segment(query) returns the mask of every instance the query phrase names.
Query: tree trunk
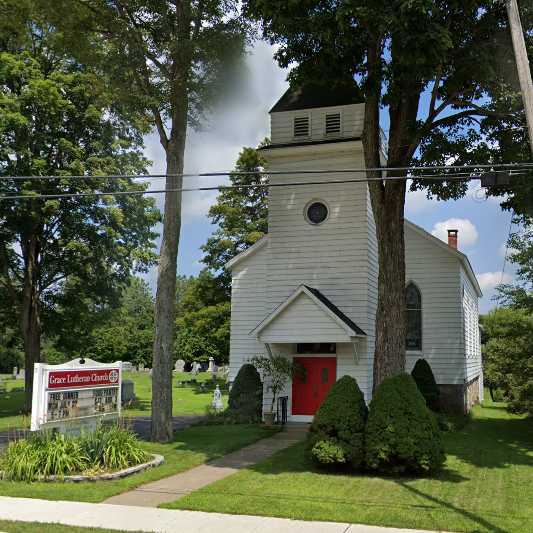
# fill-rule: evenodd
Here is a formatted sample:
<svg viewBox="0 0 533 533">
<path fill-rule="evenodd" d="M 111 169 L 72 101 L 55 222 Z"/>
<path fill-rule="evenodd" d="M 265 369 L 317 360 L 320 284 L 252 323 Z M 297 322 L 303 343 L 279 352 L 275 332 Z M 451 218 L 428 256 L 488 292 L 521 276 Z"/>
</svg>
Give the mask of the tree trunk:
<svg viewBox="0 0 533 533">
<path fill-rule="evenodd" d="M 32 408 L 32 401 L 34 366 L 35 363 L 40 362 L 41 356 L 40 348 L 41 336 L 40 306 L 38 284 L 38 264 L 40 248 L 37 237 L 33 234 L 25 241 L 23 251 L 25 264 L 25 268 L 21 307 L 21 331 L 23 339 L 25 356 L 25 399 L 24 408 L 26 413 L 30 413 Z"/>
<path fill-rule="evenodd" d="M 406 323 L 405 314 L 405 255 L 404 232 L 404 211 L 405 181 L 400 181 L 393 183 L 388 183 L 381 202 L 376 219 L 376 234 L 378 243 L 379 261 L 378 296 L 375 329 L 375 351 L 373 373 L 373 389 L 375 390 L 384 379 L 404 371 L 406 355 L 405 350 Z"/>
<path fill-rule="evenodd" d="M 152 441 L 167 442 L 173 438 L 172 420 L 172 374 L 175 324 L 177 260 L 181 225 L 181 210 L 182 196 L 181 192 L 166 192 L 165 199 L 162 242 L 159 260 L 156 298 L 155 303 L 155 329 L 152 371 L 152 414 L 151 435 Z M 183 178 L 175 175 L 183 172 L 186 129 L 186 117 L 180 132 L 173 130 L 171 138 L 166 145 L 167 189 L 181 189 Z"/>
</svg>

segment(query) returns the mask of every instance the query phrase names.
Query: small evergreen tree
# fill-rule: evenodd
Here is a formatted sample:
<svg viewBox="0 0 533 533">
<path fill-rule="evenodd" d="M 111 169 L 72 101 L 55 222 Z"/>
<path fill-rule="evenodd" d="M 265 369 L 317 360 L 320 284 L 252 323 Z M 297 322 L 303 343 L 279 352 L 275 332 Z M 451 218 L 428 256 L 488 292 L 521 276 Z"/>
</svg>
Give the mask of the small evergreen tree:
<svg viewBox="0 0 533 533">
<path fill-rule="evenodd" d="M 243 422 L 256 422 L 261 419 L 262 411 L 263 386 L 259 374 L 254 365 L 246 363 L 241 367 L 235 379 L 229 394 L 228 405 L 229 414 L 238 421 Z"/>
<path fill-rule="evenodd" d="M 366 464 L 371 469 L 390 474 L 407 473 L 418 474 L 431 472 L 439 468 L 445 460 L 441 435 L 435 417 L 427 407 L 423 397 L 411 376 L 407 374 L 400 374 L 382 381 L 371 402 L 365 436 L 366 450 Z"/>
<path fill-rule="evenodd" d="M 433 373 L 429 364 L 425 359 L 418 359 L 416 362 L 411 374 L 419 390 L 426 401 L 427 406 L 434 411 L 439 410 L 440 392 Z"/>
<path fill-rule="evenodd" d="M 306 445 L 307 453 L 313 461 L 322 466 L 341 466 L 357 468 L 364 463 L 364 429 L 368 412 L 363 395 L 359 388 L 356 380 L 349 376 L 343 376 L 332 387 L 316 414 L 310 429 Z"/>
</svg>

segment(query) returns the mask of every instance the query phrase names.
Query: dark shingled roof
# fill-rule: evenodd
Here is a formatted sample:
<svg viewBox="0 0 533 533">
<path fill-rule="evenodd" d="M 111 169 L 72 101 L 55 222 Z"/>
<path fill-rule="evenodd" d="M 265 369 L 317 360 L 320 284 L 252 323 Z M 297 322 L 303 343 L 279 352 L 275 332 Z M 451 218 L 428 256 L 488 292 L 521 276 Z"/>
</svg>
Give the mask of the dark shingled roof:
<svg viewBox="0 0 533 533">
<path fill-rule="evenodd" d="M 309 291 L 327 307 L 340 319 L 353 330 L 356 334 L 366 336 L 366 333 L 341 311 L 327 298 L 319 291 L 307 285 L 304 285 Z"/>
<path fill-rule="evenodd" d="M 331 83 L 327 85 L 311 84 L 289 88 L 271 109 L 269 113 L 315 108 L 365 103 L 355 82 L 336 83 Z"/>
</svg>

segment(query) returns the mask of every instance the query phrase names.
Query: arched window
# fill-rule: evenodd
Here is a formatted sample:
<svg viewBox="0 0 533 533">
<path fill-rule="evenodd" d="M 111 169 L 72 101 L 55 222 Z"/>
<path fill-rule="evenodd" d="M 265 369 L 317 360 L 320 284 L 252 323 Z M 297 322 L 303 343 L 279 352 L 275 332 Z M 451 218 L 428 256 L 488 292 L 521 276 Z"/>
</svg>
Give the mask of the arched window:
<svg viewBox="0 0 533 533">
<path fill-rule="evenodd" d="M 410 282 L 406 288 L 406 319 L 407 323 L 406 342 L 406 350 L 422 350 L 422 309 L 421 294 L 418 288 L 414 283 Z"/>
</svg>

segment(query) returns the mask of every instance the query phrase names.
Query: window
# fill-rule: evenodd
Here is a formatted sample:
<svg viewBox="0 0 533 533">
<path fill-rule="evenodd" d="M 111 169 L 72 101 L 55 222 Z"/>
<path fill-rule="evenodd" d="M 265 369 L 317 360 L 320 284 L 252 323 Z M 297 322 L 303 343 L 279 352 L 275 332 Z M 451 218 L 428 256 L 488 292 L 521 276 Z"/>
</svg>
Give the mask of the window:
<svg viewBox="0 0 533 533">
<path fill-rule="evenodd" d="M 308 115 L 303 117 L 294 117 L 294 137 L 309 137 L 309 119 Z"/>
<path fill-rule="evenodd" d="M 325 119 L 325 131 L 326 135 L 340 134 L 341 130 L 341 118 L 340 113 L 335 113 L 333 114 L 326 114 Z"/>
<path fill-rule="evenodd" d="M 417 286 L 411 282 L 406 286 L 406 319 L 407 323 L 406 344 L 406 350 L 422 350 L 422 313 L 421 294 Z"/>
<path fill-rule="evenodd" d="M 298 343 L 296 346 L 296 352 L 299 354 L 332 354 L 336 353 L 336 343 Z"/>
<path fill-rule="evenodd" d="M 326 220 L 328 216 L 328 208 L 323 202 L 317 201 L 313 201 L 306 207 L 305 214 L 306 218 L 308 222 L 315 225 L 320 224 Z"/>
</svg>

